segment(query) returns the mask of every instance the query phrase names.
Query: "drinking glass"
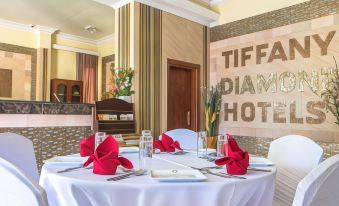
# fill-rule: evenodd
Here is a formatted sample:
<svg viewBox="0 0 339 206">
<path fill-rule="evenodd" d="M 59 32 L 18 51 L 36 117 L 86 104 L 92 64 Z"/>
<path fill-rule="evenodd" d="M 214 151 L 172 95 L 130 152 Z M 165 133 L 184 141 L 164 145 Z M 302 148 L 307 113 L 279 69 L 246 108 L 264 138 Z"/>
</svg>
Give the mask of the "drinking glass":
<svg viewBox="0 0 339 206">
<path fill-rule="evenodd" d="M 104 132 L 97 132 L 95 135 L 95 150 L 99 145 L 99 144 L 103 142 L 104 141 L 106 137 L 106 133 Z"/>
<path fill-rule="evenodd" d="M 144 170 L 149 171 L 151 168 L 152 164 L 153 146 L 153 138 L 151 134 L 151 131 L 147 130 L 143 130 L 142 133 L 142 135 L 140 139 L 139 152 L 139 168 Z"/>
<path fill-rule="evenodd" d="M 207 136 L 205 131 L 201 131 L 197 133 L 197 156 L 200 158 L 207 158 Z"/>
<path fill-rule="evenodd" d="M 222 157 L 225 155 L 222 152 L 222 147 L 226 144 L 228 143 L 228 139 L 226 135 L 221 135 L 223 134 L 219 135 L 218 134 L 217 149 L 217 157 Z"/>
</svg>

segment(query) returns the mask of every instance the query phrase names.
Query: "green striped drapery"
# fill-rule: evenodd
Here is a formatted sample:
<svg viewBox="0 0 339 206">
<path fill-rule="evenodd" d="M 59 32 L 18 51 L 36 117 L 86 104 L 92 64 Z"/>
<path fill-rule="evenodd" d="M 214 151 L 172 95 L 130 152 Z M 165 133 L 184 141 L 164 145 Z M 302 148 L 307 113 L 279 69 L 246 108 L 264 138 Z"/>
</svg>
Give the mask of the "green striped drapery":
<svg viewBox="0 0 339 206">
<path fill-rule="evenodd" d="M 139 87 L 140 95 L 140 130 L 148 129 L 151 130 L 156 138 L 160 135 L 161 129 L 161 65 L 161 35 L 162 19 L 161 21 L 162 14 L 161 10 L 142 4 L 140 4 L 140 58 L 140 89 Z"/>
</svg>

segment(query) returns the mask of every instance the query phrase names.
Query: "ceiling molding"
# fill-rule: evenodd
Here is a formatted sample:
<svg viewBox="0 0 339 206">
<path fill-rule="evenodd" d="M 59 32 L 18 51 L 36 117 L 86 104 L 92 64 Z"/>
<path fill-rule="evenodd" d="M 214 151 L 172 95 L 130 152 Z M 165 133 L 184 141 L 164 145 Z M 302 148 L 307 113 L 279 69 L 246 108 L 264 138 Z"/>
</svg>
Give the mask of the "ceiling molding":
<svg viewBox="0 0 339 206">
<path fill-rule="evenodd" d="M 135 0 L 92 0 L 94 1 L 102 4 L 107 5 L 115 9 L 117 9 L 123 6 L 129 4 L 127 3 L 131 3 Z"/>
<path fill-rule="evenodd" d="M 52 34 L 58 30 L 57 28 L 48 27 L 39 25 L 36 25 L 24 24 L 16 22 L 3 19 L 0 19 L 0 27 L 22 31 L 28 32 L 32 32 L 36 33 L 41 32 L 47 33 L 51 35 Z"/>
<path fill-rule="evenodd" d="M 225 2 L 228 0 L 211 0 L 210 3 L 210 5 L 217 5 Z"/>
<path fill-rule="evenodd" d="M 187 0 L 136 0 L 139 2 L 159 9 L 176 15 L 181 17 L 198 23 L 203 25 L 208 26 L 219 18 L 219 14 L 213 11 Z"/>
<path fill-rule="evenodd" d="M 220 25 L 218 21 L 213 21 L 215 22 L 211 22 L 209 26 L 210 28 Z"/>
<path fill-rule="evenodd" d="M 88 38 L 75 35 L 65 33 L 61 32 L 60 33 L 56 35 L 56 37 L 61 39 L 78 42 L 85 44 L 91 45 L 94 46 L 98 46 L 106 43 L 114 39 L 114 34 L 111 34 L 102 38 L 97 40 Z"/>
<path fill-rule="evenodd" d="M 68 46 L 61 45 L 57 44 L 53 44 L 52 48 L 54 49 L 67 51 L 74 52 L 82 53 L 87 54 L 98 56 L 100 56 L 99 52 L 97 52 L 89 50 L 82 49 Z"/>
<path fill-rule="evenodd" d="M 113 7 L 115 9 L 132 2 L 137 2 L 159 9 L 167 12 L 181 17 L 195 22 L 203 25 L 208 26 L 219 18 L 219 14 L 211 10 L 187 0 L 94 0 L 94 1 Z"/>
<path fill-rule="evenodd" d="M 16 22 L 3 19 L 0 19 L 0 27 L 21 31 L 35 33 L 46 33 L 50 35 L 54 34 L 54 33 L 60 29 L 58 29 L 50 27 L 38 25 L 34 25 L 24 24 Z M 62 39 L 78 42 L 95 46 L 101 45 L 114 39 L 114 34 L 111 34 L 102 38 L 97 40 L 79 36 L 61 32 L 56 34 L 56 37 Z"/>
<path fill-rule="evenodd" d="M 75 35 L 65 33 L 61 32 L 57 34 L 56 37 L 61 39 L 73 41 L 79 42 L 84 44 L 97 45 L 97 41 L 93 39 L 88 38 Z"/>
<path fill-rule="evenodd" d="M 115 36 L 116 35 L 112 34 L 110 35 L 109 35 L 100 39 L 99 38 L 96 42 L 96 44 L 99 46 L 108 42 L 114 40 Z"/>
</svg>

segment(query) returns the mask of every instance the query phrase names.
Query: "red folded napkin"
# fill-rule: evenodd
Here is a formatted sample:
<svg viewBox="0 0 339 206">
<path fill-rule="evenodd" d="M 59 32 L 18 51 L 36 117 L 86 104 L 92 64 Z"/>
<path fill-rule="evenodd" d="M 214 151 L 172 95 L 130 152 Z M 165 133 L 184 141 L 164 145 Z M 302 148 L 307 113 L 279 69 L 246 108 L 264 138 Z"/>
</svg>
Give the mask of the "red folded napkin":
<svg viewBox="0 0 339 206">
<path fill-rule="evenodd" d="M 232 136 L 228 135 L 228 142 L 227 147 L 228 153 L 228 157 L 225 157 L 215 160 L 215 164 L 218 165 L 222 165 L 226 164 L 226 169 L 228 174 L 233 175 L 241 175 L 246 174 L 248 166 L 249 166 L 249 157 L 248 152 L 244 152 L 238 145 L 234 138 Z"/>
<path fill-rule="evenodd" d="M 81 157 L 88 156 L 92 155 L 94 153 L 95 141 L 95 136 L 94 134 L 90 136 L 90 137 L 82 139 L 80 143 L 80 155 Z"/>
<path fill-rule="evenodd" d="M 122 166 L 128 169 L 132 169 L 133 168 L 133 164 L 127 159 L 123 157 L 119 157 L 119 146 L 115 139 L 110 135 L 97 147 L 97 148 L 94 153 L 88 159 L 83 165 L 83 167 L 87 167 L 90 163 L 94 162 L 93 165 L 93 173 L 97 174 L 106 175 L 111 175 L 116 173 L 117 166 L 121 165 Z"/>
<path fill-rule="evenodd" d="M 154 141 L 153 146 L 155 149 L 159 149 L 162 152 L 175 152 L 176 148 L 178 150 L 182 150 L 178 141 L 175 141 L 170 137 L 164 133 L 163 132 L 161 140 L 158 140 Z"/>
</svg>

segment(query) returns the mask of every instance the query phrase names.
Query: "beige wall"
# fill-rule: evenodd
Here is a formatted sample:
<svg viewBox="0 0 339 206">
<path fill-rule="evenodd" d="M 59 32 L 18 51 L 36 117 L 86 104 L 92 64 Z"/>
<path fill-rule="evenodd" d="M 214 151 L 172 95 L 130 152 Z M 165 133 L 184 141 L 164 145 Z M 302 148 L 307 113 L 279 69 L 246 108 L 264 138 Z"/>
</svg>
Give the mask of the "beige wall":
<svg viewBox="0 0 339 206">
<path fill-rule="evenodd" d="M 162 101 L 163 101 L 161 110 L 163 114 L 167 114 L 167 59 L 173 59 L 191 63 L 198 64 L 203 68 L 203 26 L 201 25 L 182 18 L 168 13 L 163 11 L 162 18 L 162 86 Z M 166 132 L 167 126 L 167 115 L 162 115 L 162 130 Z M 202 75 L 202 72 L 199 73 Z"/>
<path fill-rule="evenodd" d="M 51 75 L 51 79 L 57 78 L 59 79 L 76 80 L 76 53 L 74 52 L 60 50 L 52 49 L 52 54 Z"/>
</svg>

